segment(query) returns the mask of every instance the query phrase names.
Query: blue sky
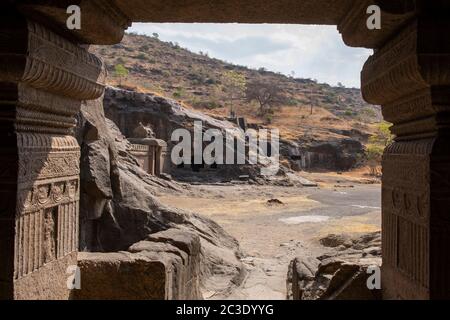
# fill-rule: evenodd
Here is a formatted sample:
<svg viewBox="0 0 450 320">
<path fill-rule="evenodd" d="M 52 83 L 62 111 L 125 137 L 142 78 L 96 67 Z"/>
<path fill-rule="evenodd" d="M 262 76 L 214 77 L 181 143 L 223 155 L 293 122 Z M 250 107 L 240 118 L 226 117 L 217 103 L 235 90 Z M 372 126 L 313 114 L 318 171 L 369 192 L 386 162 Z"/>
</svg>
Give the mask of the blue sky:
<svg viewBox="0 0 450 320">
<path fill-rule="evenodd" d="M 136 23 L 127 31 L 150 35 L 155 32 L 159 34 L 160 40 L 176 42 L 182 46 L 194 52 L 204 51 L 213 57 L 237 64 L 255 68 L 263 67 L 269 70 L 289 75 L 294 71 L 296 77 L 316 79 L 320 82 L 325 82 L 335 86 L 339 81 L 348 87 L 360 87 L 360 70 L 372 50 L 357 48 L 350 48 L 345 46 L 335 26 L 315 26 L 264 24 L 255 25 L 249 24 L 210 24 Z"/>
</svg>

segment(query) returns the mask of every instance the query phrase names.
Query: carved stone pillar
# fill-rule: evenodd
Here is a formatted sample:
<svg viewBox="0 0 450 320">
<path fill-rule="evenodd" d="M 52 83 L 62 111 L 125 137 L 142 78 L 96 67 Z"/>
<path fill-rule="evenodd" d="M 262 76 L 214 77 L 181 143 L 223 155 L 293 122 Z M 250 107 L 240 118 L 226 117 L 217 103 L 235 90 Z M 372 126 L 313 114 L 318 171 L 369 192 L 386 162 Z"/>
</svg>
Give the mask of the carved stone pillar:
<svg viewBox="0 0 450 320">
<path fill-rule="evenodd" d="M 364 97 L 369 102 L 382 105 L 384 118 L 393 124 L 392 131 L 396 136 L 395 142 L 386 149 L 383 159 L 382 204 L 382 252 L 383 256 L 382 277 L 384 299 L 423 299 L 450 298 L 450 115 L 450 42 L 448 38 L 450 27 L 448 17 L 424 12 L 411 22 L 398 34 L 370 57 L 364 67 L 362 74 L 362 89 Z"/>
<path fill-rule="evenodd" d="M 70 292 L 67 288 L 67 265 L 76 265 L 78 241 L 79 165 L 79 147 L 71 132 L 75 124 L 75 114 L 79 111 L 81 100 L 94 99 L 102 95 L 105 74 L 100 60 L 81 47 L 13 11 L 4 12 L 0 24 L 0 124 L 1 131 L 0 158 L 2 166 L 0 170 L 0 299 L 68 299 Z"/>
<path fill-rule="evenodd" d="M 165 164 L 167 153 L 167 143 L 162 140 L 154 138 L 129 138 L 129 142 L 133 143 L 131 152 L 142 163 L 141 167 L 145 170 L 151 175 L 159 176 L 164 172 L 165 168 Z M 145 153 L 145 161 L 142 159 Z M 142 150 L 146 150 L 143 154 Z M 147 148 L 143 149 L 144 145 Z"/>
</svg>

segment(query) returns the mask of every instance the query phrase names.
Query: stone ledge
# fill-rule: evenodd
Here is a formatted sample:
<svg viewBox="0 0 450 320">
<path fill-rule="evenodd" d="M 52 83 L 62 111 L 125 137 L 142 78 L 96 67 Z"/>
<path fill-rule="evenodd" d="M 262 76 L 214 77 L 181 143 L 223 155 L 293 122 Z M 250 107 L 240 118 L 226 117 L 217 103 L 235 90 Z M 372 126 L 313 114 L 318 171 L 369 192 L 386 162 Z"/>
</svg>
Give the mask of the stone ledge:
<svg viewBox="0 0 450 320">
<path fill-rule="evenodd" d="M 201 299 L 200 287 L 200 244 L 198 236 L 188 232 L 172 229 L 149 236 L 155 237 L 156 243 L 151 239 L 139 242 L 131 246 L 128 253 L 124 251 L 111 253 L 91 253 L 83 252 L 78 254 L 78 263 L 81 273 L 81 290 L 74 290 L 72 298 L 78 300 L 94 299 L 121 300 L 166 300 Z M 165 239 L 165 235 L 174 237 L 173 246 L 169 238 L 164 242 L 157 242 L 157 239 Z"/>
</svg>

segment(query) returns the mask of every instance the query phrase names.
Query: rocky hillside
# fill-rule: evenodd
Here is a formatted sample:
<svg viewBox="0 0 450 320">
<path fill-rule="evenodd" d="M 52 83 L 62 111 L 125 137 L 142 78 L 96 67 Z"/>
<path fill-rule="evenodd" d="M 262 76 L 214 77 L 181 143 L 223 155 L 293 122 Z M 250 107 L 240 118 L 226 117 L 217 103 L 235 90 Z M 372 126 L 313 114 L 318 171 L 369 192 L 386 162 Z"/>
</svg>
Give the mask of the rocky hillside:
<svg viewBox="0 0 450 320">
<path fill-rule="evenodd" d="M 266 115 L 260 115 L 257 102 L 248 102 L 242 98 L 234 100 L 233 109 L 239 117 L 245 117 L 247 122 L 257 127 L 264 126 L 280 129 L 280 137 L 283 143 L 282 155 L 290 161 L 293 169 L 309 169 L 318 168 L 330 170 L 346 170 L 364 164 L 364 146 L 369 142 L 369 137 L 377 132 L 377 125 L 381 120 L 380 107 L 364 103 L 359 89 L 332 86 L 318 83 L 314 80 L 289 77 L 263 69 L 255 70 L 211 58 L 205 53 L 194 53 L 182 48 L 177 44 L 160 41 L 157 37 L 132 34 L 127 34 L 121 43 L 112 46 L 92 47 L 91 50 L 104 59 L 109 75 L 107 80 L 110 85 L 121 87 L 136 92 L 153 94 L 178 101 L 185 109 L 194 109 L 219 120 L 227 120 L 230 110 L 229 72 L 237 73 L 248 84 L 258 81 L 274 83 L 283 90 L 283 104 L 273 108 L 269 122 Z M 126 128 L 121 128 L 126 133 Z"/>
<path fill-rule="evenodd" d="M 239 139 L 240 130 L 236 124 L 229 121 L 216 119 L 196 110 L 188 109 L 176 101 L 148 93 L 146 94 L 107 86 L 103 102 L 104 111 L 107 118 L 117 125 L 122 133 L 128 137 L 132 137 L 134 129 L 141 123 L 146 125 L 157 138 L 167 141 L 168 155 L 176 144 L 171 140 L 172 132 L 177 129 L 188 129 L 194 136 L 194 121 L 201 121 L 203 130 L 212 129 L 219 130 L 225 138 L 227 130 Z M 166 169 L 176 180 L 195 182 L 201 181 L 210 183 L 215 182 L 226 182 L 239 179 L 240 176 L 248 176 L 247 182 L 254 184 L 301 185 L 307 182 L 296 176 L 287 168 L 282 165 L 274 174 L 279 173 L 275 176 L 261 177 L 262 170 L 273 165 L 272 159 L 259 155 L 259 161 L 256 165 L 244 164 L 227 165 L 217 164 L 208 170 L 208 166 L 199 166 L 202 170 L 197 175 L 190 165 L 177 166 L 173 165 Z M 225 147 L 224 156 L 228 152 L 240 153 L 237 149 Z"/>
<path fill-rule="evenodd" d="M 294 107 L 299 110 L 304 109 L 306 115 L 310 114 L 310 108 L 322 108 L 343 119 L 366 123 L 377 122 L 381 120 L 380 107 L 366 104 L 363 100 L 359 89 L 340 87 L 333 87 L 327 84 L 317 83 L 315 80 L 289 77 L 263 69 L 255 70 L 211 58 L 205 53 L 194 53 L 181 47 L 175 43 L 161 41 L 156 37 L 132 34 L 127 34 L 121 43 L 111 46 L 93 47 L 93 51 L 104 59 L 110 75 L 109 83 L 114 85 L 121 84 L 139 88 L 144 91 L 154 92 L 184 102 L 190 106 L 201 109 L 214 110 L 216 114 L 226 115 L 229 111 L 229 96 L 225 78 L 228 71 L 234 71 L 244 76 L 247 82 L 258 79 L 277 83 L 286 93 L 286 107 Z M 255 106 L 241 100 L 234 103 L 238 114 L 249 116 L 255 116 Z M 123 74 L 116 72 L 116 67 L 120 65 L 124 66 L 126 70 Z M 304 116 L 303 122 L 308 121 Z"/>
</svg>

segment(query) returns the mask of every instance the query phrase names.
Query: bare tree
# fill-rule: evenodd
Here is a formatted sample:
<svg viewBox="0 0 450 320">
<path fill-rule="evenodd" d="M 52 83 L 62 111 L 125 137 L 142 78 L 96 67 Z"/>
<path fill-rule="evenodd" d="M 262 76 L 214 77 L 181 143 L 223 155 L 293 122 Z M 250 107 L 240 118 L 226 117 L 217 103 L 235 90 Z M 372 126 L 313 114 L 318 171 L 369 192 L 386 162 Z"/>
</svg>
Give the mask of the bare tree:
<svg viewBox="0 0 450 320">
<path fill-rule="evenodd" d="M 248 83 L 246 90 L 246 98 L 247 102 L 256 101 L 259 103 L 260 114 L 265 115 L 270 114 L 273 110 L 273 108 L 282 104 L 286 103 L 286 97 L 284 92 L 280 85 L 276 82 L 272 80 L 259 80 L 259 79 Z"/>
</svg>

